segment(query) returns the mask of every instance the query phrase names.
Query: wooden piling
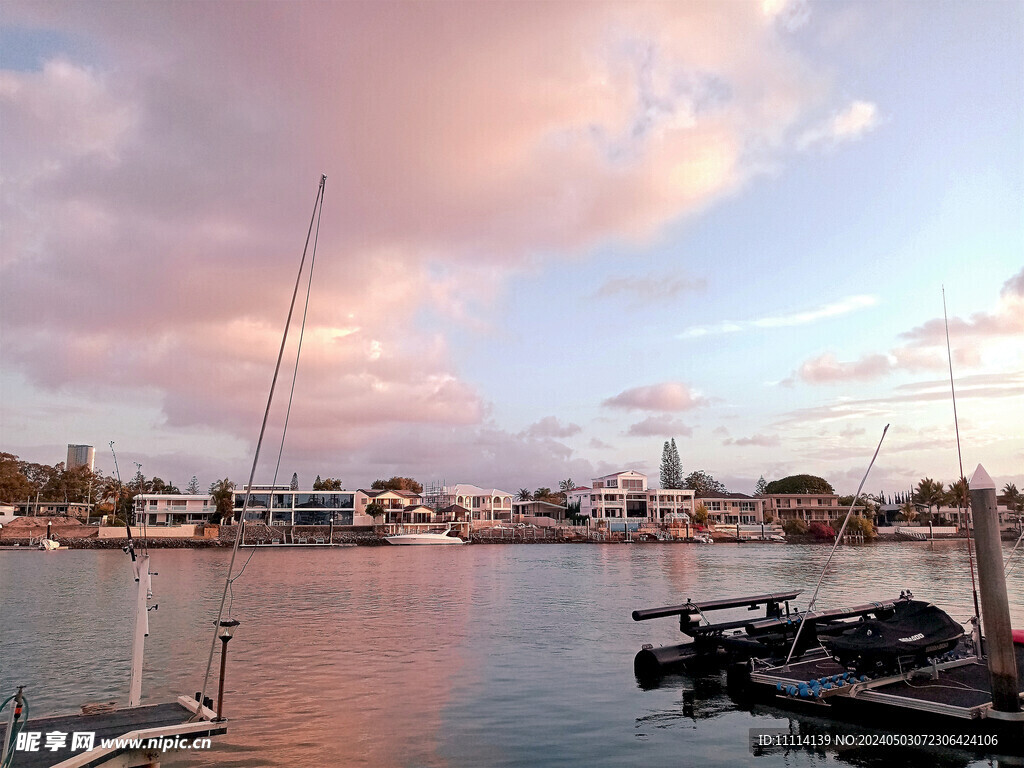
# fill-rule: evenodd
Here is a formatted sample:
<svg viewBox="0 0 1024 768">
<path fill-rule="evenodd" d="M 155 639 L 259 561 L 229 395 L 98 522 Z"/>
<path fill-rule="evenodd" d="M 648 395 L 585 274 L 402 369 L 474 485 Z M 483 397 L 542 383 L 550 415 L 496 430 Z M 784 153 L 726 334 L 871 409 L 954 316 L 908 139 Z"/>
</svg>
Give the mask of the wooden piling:
<svg viewBox="0 0 1024 768">
<path fill-rule="evenodd" d="M 999 531 L 995 484 L 983 467 L 979 464 L 969 484 L 971 508 L 973 516 L 981 599 L 983 625 L 993 697 L 993 710 L 1002 713 L 1020 713 L 1018 681 Z"/>
</svg>

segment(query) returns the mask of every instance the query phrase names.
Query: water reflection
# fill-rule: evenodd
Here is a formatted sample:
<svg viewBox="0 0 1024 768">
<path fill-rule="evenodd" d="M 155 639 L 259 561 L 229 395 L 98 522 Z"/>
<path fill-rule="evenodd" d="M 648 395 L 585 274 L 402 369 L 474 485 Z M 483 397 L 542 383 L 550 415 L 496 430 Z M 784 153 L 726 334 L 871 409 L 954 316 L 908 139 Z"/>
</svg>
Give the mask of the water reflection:
<svg viewBox="0 0 1024 768">
<path fill-rule="evenodd" d="M 731 767 L 752 760 L 746 740 L 751 727 L 789 727 L 790 716 L 736 706 L 718 675 L 671 680 L 656 690 L 638 689 L 632 671 L 632 657 L 643 643 L 678 643 L 681 636 L 673 619 L 633 623 L 631 610 L 707 597 L 813 587 L 827 551 L 823 547 L 635 544 L 628 546 L 551 545 L 436 548 L 372 548 L 258 552 L 235 590 L 233 616 L 243 622 L 230 646 L 225 706 L 232 725 L 211 751 L 164 762 L 169 766 L 564 766 L 568 768 L 696 764 Z M 0 552 L 0 692 L 24 682 L 36 712 L 74 712 L 83 701 L 126 698 L 133 587 L 126 556 L 117 551 L 72 551 L 52 554 Z M 154 550 L 158 611 L 151 614 L 143 699 L 149 703 L 199 689 L 228 553 L 222 551 Z M 819 602 L 828 606 L 895 597 L 905 587 L 962 619 L 970 614 L 971 596 L 963 544 L 941 543 L 840 548 Z M 802 753 L 757 757 L 761 767 L 874 760 L 871 756 Z M 1015 570 L 1008 585 L 1014 626 L 1024 626 L 1024 569 Z M 907 765 L 933 766 L 939 757 L 907 757 Z M 686 690 L 696 691 L 690 710 Z"/>
</svg>

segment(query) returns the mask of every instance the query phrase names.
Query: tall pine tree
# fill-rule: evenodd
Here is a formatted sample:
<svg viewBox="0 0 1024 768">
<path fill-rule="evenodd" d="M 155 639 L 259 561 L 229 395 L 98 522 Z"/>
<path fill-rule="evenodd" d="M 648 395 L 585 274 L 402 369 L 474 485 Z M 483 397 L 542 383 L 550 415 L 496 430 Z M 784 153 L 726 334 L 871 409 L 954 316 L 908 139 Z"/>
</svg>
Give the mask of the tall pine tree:
<svg viewBox="0 0 1024 768">
<path fill-rule="evenodd" d="M 682 487 L 683 482 L 681 462 L 674 438 L 664 443 L 663 452 L 660 468 L 660 475 L 661 487 L 664 489 L 678 489 Z"/>
<path fill-rule="evenodd" d="M 767 491 L 767 483 L 762 475 L 759 479 L 755 487 L 754 496 L 760 497 L 766 495 Z"/>
</svg>

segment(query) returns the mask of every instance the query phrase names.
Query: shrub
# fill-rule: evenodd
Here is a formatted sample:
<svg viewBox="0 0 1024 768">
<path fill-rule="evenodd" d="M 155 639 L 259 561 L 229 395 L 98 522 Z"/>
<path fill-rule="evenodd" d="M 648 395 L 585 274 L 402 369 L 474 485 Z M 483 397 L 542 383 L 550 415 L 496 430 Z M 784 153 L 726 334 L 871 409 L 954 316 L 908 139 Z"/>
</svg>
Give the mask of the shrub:
<svg viewBox="0 0 1024 768">
<path fill-rule="evenodd" d="M 808 533 L 818 539 L 834 539 L 836 534 L 835 530 L 830 525 L 816 522 L 810 524 L 808 531 Z"/>
<path fill-rule="evenodd" d="M 795 518 L 785 520 L 782 525 L 786 535 L 792 536 L 805 535 L 808 531 L 808 527 L 805 521 Z"/>
<path fill-rule="evenodd" d="M 846 529 L 847 534 L 862 534 L 866 540 L 876 537 L 875 527 L 872 521 L 866 518 L 857 516 L 851 516 Z"/>
</svg>

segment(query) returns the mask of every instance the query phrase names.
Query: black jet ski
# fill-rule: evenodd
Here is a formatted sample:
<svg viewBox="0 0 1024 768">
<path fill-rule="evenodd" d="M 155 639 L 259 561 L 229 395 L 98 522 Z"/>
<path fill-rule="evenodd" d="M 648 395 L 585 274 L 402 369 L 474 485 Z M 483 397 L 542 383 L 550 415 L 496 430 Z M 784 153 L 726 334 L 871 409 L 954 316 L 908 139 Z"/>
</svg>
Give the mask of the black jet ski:
<svg viewBox="0 0 1024 768">
<path fill-rule="evenodd" d="M 927 664 L 930 659 L 954 649 L 964 636 L 964 628 L 946 613 L 932 604 L 917 600 L 900 600 L 895 603 L 892 614 L 884 618 L 866 618 L 853 624 L 850 628 L 833 633 L 819 633 L 819 640 L 839 663 L 859 674 L 895 673 Z"/>
</svg>

